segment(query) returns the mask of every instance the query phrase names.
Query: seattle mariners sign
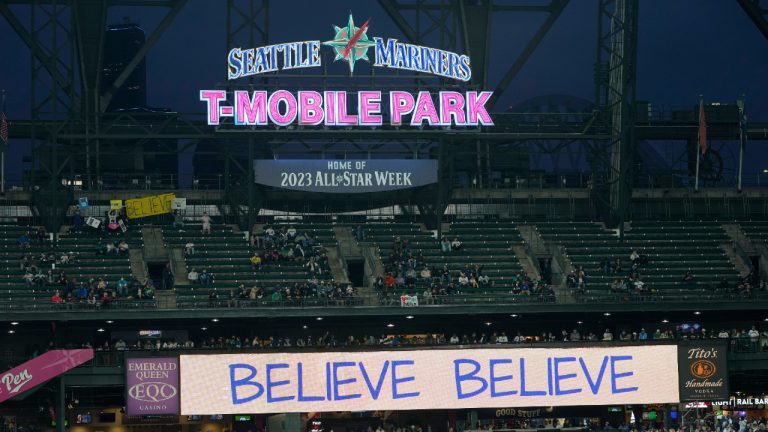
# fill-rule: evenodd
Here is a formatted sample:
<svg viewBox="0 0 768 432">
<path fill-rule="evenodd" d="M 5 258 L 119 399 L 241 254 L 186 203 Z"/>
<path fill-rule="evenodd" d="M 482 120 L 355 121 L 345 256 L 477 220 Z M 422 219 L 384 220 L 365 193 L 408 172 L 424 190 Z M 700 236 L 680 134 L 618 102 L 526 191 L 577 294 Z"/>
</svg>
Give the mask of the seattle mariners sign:
<svg viewBox="0 0 768 432">
<path fill-rule="evenodd" d="M 219 125 L 223 118 L 231 118 L 235 125 L 246 126 L 287 125 L 362 126 L 402 125 L 414 127 L 424 126 L 492 126 L 493 122 L 485 106 L 493 92 L 445 90 L 434 94 L 423 90 L 415 94 L 403 91 L 382 92 L 377 90 L 359 90 L 356 95 L 342 91 L 299 91 L 295 93 L 286 90 L 266 91 L 236 91 L 228 95 L 225 90 L 201 90 L 199 97 L 206 104 L 208 125 Z M 284 43 L 253 48 L 232 48 L 227 57 L 228 80 L 232 80 L 273 72 L 318 67 L 322 66 L 321 47 L 333 48 L 336 61 L 347 62 L 350 74 L 354 74 L 356 62 L 367 61 L 375 67 L 413 71 L 456 80 L 463 83 L 470 81 L 472 74 L 470 58 L 465 55 L 439 49 L 400 42 L 396 39 L 369 38 L 370 19 L 358 27 L 351 13 L 345 26 L 334 26 L 334 38 L 326 41 L 315 40 Z"/>
</svg>

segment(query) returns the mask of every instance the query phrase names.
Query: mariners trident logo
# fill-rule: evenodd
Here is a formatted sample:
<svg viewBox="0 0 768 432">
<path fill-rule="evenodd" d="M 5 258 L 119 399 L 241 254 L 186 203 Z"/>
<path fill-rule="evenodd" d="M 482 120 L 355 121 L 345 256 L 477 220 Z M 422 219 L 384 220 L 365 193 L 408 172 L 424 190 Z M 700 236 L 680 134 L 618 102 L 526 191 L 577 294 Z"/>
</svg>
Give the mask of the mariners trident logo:
<svg viewBox="0 0 768 432">
<path fill-rule="evenodd" d="M 375 46 L 375 42 L 369 40 L 367 34 L 370 19 L 365 21 L 361 27 L 355 27 L 354 20 L 352 14 L 350 13 L 347 25 L 344 27 L 334 26 L 335 36 L 333 40 L 323 42 L 323 45 L 332 46 L 336 54 L 334 61 L 341 60 L 346 61 L 349 65 L 350 73 L 354 73 L 354 68 L 356 60 L 362 60 L 369 61 L 367 54 L 369 47 Z"/>
</svg>

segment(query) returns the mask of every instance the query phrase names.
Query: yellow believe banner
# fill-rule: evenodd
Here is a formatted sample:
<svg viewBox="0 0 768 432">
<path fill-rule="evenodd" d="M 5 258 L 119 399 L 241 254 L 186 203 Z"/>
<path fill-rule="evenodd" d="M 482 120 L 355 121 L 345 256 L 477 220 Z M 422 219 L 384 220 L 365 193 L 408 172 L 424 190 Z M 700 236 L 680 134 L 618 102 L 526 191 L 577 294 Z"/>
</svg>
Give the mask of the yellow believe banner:
<svg viewBox="0 0 768 432">
<path fill-rule="evenodd" d="M 173 192 L 172 193 L 164 194 L 144 197 L 140 198 L 125 200 L 125 205 L 127 217 L 133 219 L 169 213 L 172 211 L 172 203 L 176 196 Z"/>
</svg>

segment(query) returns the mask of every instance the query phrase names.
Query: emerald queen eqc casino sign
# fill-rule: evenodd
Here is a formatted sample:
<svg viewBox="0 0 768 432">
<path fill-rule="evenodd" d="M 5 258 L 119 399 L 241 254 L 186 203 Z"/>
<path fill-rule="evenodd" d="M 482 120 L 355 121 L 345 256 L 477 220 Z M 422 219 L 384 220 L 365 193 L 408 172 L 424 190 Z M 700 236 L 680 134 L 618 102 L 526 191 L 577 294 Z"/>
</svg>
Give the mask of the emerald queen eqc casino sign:
<svg viewBox="0 0 768 432">
<path fill-rule="evenodd" d="M 219 125 L 223 117 L 233 118 L 235 125 L 243 126 L 290 125 L 361 126 L 381 126 L 385 124 L 396 126 L 492 126 L 493 122 L 485 106 L 493 94 L 489 91 L 442 91 L 435 95 L 427 91 L 420 92 L 363 90 L 357 92 L 357 107 L 349 107 L 347 91 L 297 91 L 278 90 L 271 92 L 260 90 L 252 91 L 236 90 L 229 101 L 225 90 L 200 90 L 200 100 L 206 104 L 208 125 Z M 232 80 L 283 70 L 321 67 L 320 49 L 324 46 L 333 49 L 336 61 L 346 62 L 352 75 L 357 61 L 369 61 L 375 67 L 398 69 L 431 74 L 468 83 L 472 74 L 469 57 L 444 50 L 399 42 L 395 39 L 369 38 L 370 19 L 357 26 L 351 13 L 344 27 L 335 26 L 333 39 L 322 42 L 317 40 L 283 43 L 248 49 L 232 48 L 228 55 L 228 79 Z M 382 110 L 382 104 L 388 104 L 389 110 Z M 410 120 L 403 119 L 410 114 Z"/>
</svg>

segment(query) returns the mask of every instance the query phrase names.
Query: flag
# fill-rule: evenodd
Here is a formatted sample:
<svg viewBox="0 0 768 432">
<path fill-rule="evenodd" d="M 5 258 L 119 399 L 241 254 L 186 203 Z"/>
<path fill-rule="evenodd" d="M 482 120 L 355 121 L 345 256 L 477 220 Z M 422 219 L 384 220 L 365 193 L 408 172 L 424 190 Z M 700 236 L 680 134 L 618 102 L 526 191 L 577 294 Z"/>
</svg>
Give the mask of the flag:
<svg viewBox="0 0 768 432">
<path fill-rule="evenodd" d="M 706 154 L 708 148 L 707 141 L 707 128 L 705 116 L 705 112 L 703 104 L 703 100 L 700 100 L 699 118 L 698 135 L 699 143 L 699 147 L 701 155 Z"/>
</svg>

